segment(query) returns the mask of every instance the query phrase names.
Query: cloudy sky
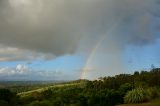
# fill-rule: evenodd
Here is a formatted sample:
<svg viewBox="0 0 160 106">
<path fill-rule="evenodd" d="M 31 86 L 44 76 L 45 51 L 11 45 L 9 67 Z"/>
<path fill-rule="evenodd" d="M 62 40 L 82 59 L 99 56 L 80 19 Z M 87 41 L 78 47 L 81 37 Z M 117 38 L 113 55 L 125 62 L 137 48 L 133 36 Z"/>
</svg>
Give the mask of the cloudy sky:
<svg viewBox="0 0 160 106">
<path fill-rule="evenodd" d="M 95 79 L 102 76 L 115 75 L 121 73 L 131 73 L 137 70 L 147 70 L 151 68 L 151 66 L 160 67 L 160 4 L 159 0 L 0 0 L 0 80 L 69 80 L 82 78 Z"/>
</svg>

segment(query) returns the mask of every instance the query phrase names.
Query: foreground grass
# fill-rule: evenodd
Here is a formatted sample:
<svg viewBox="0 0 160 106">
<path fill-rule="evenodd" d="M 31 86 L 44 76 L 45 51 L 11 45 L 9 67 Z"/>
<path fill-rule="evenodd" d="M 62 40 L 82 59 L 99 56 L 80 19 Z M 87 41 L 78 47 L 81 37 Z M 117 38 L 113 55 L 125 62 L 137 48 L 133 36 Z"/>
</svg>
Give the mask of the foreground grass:
<svg viewBox="0 0 160 106">
<path fill-rule="evenodd" d="M 151 101 L 147 103 L 133 104 L 129 104 L 117 105 L 118 106 L 160 106 L 160 98 L 158 99 L 156 99 Z"/>
</svg>

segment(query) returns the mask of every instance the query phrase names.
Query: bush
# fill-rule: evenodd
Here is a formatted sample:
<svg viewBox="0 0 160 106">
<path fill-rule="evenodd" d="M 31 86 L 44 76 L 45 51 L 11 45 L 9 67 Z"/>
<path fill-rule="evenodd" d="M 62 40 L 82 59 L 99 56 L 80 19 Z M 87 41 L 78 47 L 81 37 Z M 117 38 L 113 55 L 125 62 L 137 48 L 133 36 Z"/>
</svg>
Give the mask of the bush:
<svg viewBox="0 0 160 106">
<path fill-rule="evenodd" d="M 134 86 L 137 88 L 148 88 L 148 84 L 146 82 L 138 81 L 134 83 Z"/>
<path fill-rule="evenodd" d="M 38 100 L 42 100 L 42 94 L 39 92 L 35 91 L 31 93 L 31 95 L 34 99 Z"/>
<path fill-rule="evenodd" d="M 6 105 L 1 105 L 1 104 L 10 104 L 11 105 L 12 103 L 12 106 L 16 106 L 16 105 L 18 101 L 18 97 L 15 95 L 17 94 L 12 92 L 8 89 L 0 89 L 0 102 L 1 100 L 0 104 L 1 103 L 0 105 L 0 106 L 4 106 Z"/>
<path fill-rule="evenodd" d="M 140 103 L 148 101 L 152 98 L 150 98 L 150 93 L 142 88 L 138 88 L 136 89 L 135 89 L 131 91 L 130 91 L 125 95 L 124 100 L 125 103 Z"/>
<path fill-rule="evenodd" d="M 23 96 L 25 97 L 21 97 L 20 100 L 20 104 L 23 105 L 28 104 L 36 100 L 34 97 L 30 96 Z"/>
<path fill-rule="evenodd" d="M 132 85 L 129 83 L 124 83 L 126 84 L 122 84 L 119 89 L 120 93 L 124 96 L 126 93 L 127 92 L 131 90 L 132 90 Z"/>
<path fill-rule="evenodd" d="M 8 102 L 3 100 L 0 100 L 0 106 L 9 106 Z"/>
<path fill-rule="evenodd" d="M 155 87 L 151 87 L 153 88 L 148 88 L 147 91 L 150 95 L 151 99 L 154 99 L 160 96 L 160 94 L 157 88 Z"/>
<path fill-rule="evenodd" d="M 53 91 L 50 89 L 48 89 L 42 92 L 41 93 L 43 98 L 47 99 L 51 97 L 53 95 Z"/>
<path fill-rule="evenodd" d="M 52 105 L 49 101 L 45 100 L 43 101 L 35 101 L 29 104 L 28 106 L 52 106 Z"/>
<path fill-rule="evenodd" d="M 11 100 L 12 99 L 17 96 L 15 95 L 17 94 L 12 93 L 10 90 L 6 89 L 0 89 L 0 100 L 4 100 L 5 101 L 10 102 Z"/>
</svg>

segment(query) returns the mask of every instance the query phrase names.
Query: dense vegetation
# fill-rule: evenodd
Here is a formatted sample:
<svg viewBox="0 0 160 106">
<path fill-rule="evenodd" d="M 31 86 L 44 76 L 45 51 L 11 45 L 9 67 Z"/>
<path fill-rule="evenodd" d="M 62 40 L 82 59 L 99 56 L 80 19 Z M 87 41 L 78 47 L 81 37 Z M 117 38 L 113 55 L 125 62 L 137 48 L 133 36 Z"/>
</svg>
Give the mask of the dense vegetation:
<svg viewBox="0 0 160 106">
<path fill-rule="evenodd" d="M 160 79 L 160 68 L 155 68 L 150 71 L 146 71 L 136 72 L 133 75 L 129 74 L 123 74 L 117 75 L 113 77 L 109 77 L 99 78 L 99 80 L 90 81 L 88 80 L 79 80 L 65 84 L 57 86 L 51 86 L 44 89 L 39 90 L 35 90 L 24 93 L 20 93 L 17 95 L 9 90 L 5 89 L 0 89 L 0 106 L 3 104 L 3 106 L 10 106 L 11 103 L 14 106 L 20 105 L 25 106 L 112 106 L 125 103 L 137 103 L 146 102 L 159 97 Z"/>
<path fill-rule="evenodd" d="M 25 92 L 38 89 L 50 86 L 53 86 L 57 84 L 64 84 L 69 82 L 63 81 L 58 81 L 54 80 L 56 81 L 0 81 L 0 88 L 3 88 L 8 89 L 13 92 L 18 93 Z"/>
</svg>

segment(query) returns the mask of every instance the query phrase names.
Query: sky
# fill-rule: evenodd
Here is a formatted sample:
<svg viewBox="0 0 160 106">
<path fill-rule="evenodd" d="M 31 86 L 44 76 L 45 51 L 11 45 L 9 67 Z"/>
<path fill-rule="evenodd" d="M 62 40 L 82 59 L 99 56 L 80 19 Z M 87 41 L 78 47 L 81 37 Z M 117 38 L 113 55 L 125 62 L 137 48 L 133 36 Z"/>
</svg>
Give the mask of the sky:
<svg viewBox="0 0 160 106">
<path fill-rule="evenodd" d="M 149 70 L 153 67 L 160 67 L 160 1 L 158 0 L 66 0 L 0 0 L 0 80 L 64 80 L 87 79 L 96 79 L 100 77 L 116 75 L 122 73 L 133 73 L 134 71 Z"/>
</svg>

